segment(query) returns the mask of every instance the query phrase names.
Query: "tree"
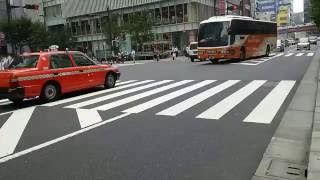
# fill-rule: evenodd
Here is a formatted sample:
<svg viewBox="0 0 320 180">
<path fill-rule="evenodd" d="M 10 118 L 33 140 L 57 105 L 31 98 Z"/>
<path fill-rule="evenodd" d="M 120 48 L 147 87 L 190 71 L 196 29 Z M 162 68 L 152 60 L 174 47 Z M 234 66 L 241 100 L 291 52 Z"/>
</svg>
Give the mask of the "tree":
<svg viewBox="0 0 320 180">
<path fill-rule="evenodd" d="M 120 38 L 120 37 L 124 32 L 125 34 L 125 30 L 124 26 L 121 26 L 118 21 L 118 15 L 110 15 L 109 19 L 105 19 L 103 23 L 102 21 L 102 29 L 103 33 L 105 36 L 107 40 L 107 43 L 108 41 L 111 48 L 111 51 L 114 51 L 115 49 L 115 47 L 113 47 L 112 41 Z"/>
<path fill-rule="evenodd" d="M 21 49 L 23 46 L 28 44 L 27 42 L 29 41 L 32 30 L 31 28 L 32 23 L 31 20 L 30 20 L 26 18 L 22 18 L 18 19 L 12 20 L 10 24 L 9 24 L 6 22 L 1 22 L 0 25 L 0 30 L 6 34 L 6 41 L 12 43 L 15 47 L 13 48 L 19 48 L 21 51 Z"/>
<path fill-rule="evenodd" d="M 71 32 L 69 28 L 65 27 L 64 28 L 59 30 L 60 31 L 53 31 L 49 32 L 49 39 L 50 45 L 58 45 L 60 49 L 71 48 L 73 44 Z"/>
<path fill-rule="evenodd" d="M 317 24 L 318 28 L 320 28 L 320 1 L 318 0 L 311 0 L 311 17 L 316 24 Z"/>
<path fill-rule="evenodd" d="M 149 11 L 142 11 L 144 12 L 139 12 L 135 13 L 132 15 L 130 17 L 129 23 L 126 24 L 125 28 L 128 33 L 132 36 L 132 41 L 136 43 L 136 49 L 141 50 L 142 48 L 143 42 L 147 42 L 152 40 L 154 39 L 154 35 L 152 31 L 152 28 L 154 25 L 155 24 L 154 19 L 148 12 Z"/>
<path fill-rule="evenodd" d="M 41 50 L 46 49 L 48 48 L 50 44 L 49 43 L 49 34 L 44 24 L 39 22 L 37 22 L 32 24 L 31 29 L 30 39 L 28 42 L 28 44 L 31 50 L 33 51 L 37 51 Z"/>
</svg>

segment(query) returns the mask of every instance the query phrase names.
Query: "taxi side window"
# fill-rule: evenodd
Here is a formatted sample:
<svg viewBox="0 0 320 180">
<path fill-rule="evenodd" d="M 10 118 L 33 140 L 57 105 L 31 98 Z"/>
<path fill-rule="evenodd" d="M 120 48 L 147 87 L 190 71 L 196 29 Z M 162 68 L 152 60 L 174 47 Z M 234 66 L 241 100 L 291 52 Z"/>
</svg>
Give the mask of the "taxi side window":
<svg viewBox="0 0 320 180">
<path fill-rule="evenodd" d="M 72 55 L 75 62 L 77 66 L 90 66 L 95 65 L 95 63 L 91 61 L 91 60 L 84 56 L 80 54 L 74 54 Z"/>
<path fill-rule="evenodd" d="M 72 62 L 71 62 L 69 57 L 66 55 L 60 54 L 58 55 L 51 55 L 50 60 L 50 69 L 55 69 L 64 68 L 73 67 Z"/>
</svg>

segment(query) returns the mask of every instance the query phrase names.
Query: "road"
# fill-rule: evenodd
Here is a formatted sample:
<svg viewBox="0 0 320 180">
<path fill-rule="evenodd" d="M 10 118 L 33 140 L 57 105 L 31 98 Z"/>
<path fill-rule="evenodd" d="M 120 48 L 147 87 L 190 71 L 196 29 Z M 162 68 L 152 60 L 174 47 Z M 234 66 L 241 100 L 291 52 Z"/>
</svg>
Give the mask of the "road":
<svg viewBox="0 0 320 180">
<path fill-rule="evenodd" d="M 59 101 L 47 104 L 41 104 L 35 100 L 31 100 L 18 108 L 6 100 L 0 100 L 0 180 L 7 180 L 68 180 L 111 179 L 120 180 L 124 179 L 137 180 L 167 180 L 192 179 L 247 180 L 252 177 L 279 122 L 317 49 L 313 47 L 311 51 L 295 51 L 292 46 L 283 53 L 277 53 L 270 57 L 261 57 L 241 62 L 223 62 L 216 64 L 209 62 L 192 62 L 180 57 L 175 61 L 145 62 L 132 65 L 118 65 L 122 72 L 122 77 L 116 88 L 108 90 L 95 89 L 68 95 Z"/>
</svg>

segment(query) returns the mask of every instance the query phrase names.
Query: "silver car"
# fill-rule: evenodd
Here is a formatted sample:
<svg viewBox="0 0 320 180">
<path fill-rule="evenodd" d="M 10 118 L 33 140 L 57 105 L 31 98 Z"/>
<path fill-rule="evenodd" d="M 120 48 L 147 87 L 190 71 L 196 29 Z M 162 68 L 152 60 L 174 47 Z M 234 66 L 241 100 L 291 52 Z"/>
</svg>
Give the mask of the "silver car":
<svg viewBox="0 0 320 180">
<path fill-rule="evenodd" d="M 311 48 L 310 43 L 308 38 L 301 38 L 300 37 L 299 42 L 297 45 L 297 50 L 301 50 L 305 49 L 310 50 Z"/>
</svg>

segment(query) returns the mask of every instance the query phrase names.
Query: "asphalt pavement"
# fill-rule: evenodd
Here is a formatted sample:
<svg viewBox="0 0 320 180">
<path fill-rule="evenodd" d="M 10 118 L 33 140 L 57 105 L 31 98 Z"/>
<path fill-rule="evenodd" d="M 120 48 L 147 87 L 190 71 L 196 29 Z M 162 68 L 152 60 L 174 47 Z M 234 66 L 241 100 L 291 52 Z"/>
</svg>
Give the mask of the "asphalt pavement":
<svg viewBox="0 0 320 180">
<path fill-rule="evenodd" d="M 108 90 L 94 89 L 67 95 L 61 100 L 53 103 L 41 104 L 36 100 L 30 100 L 18 107 L 5 100 L 0 101 L 0 144 L 5 145 L 0 147 L 0 180 L 36 180 L 40 179 L 57 180 L 86 180 L 90 179 L 127 180 L 170 180 L 189 179 L 248 180 L 253 176 L 271 139 L 317 48 L 313 46 L 311 51 L 296 51 L 292 46 L 284 52 L 278 52 L 269 57 L 259 57 L 240 62 L 234 61 L 226 61 L 214 64 L 210 62 L 192 62 L 183 56 L 174 61 L 167 59 L 159 62 L 151 61 L 142 61 L 137 63 L 118 65 L 122 73 L 121 79 L 116 88 Z"/>
</svg>

